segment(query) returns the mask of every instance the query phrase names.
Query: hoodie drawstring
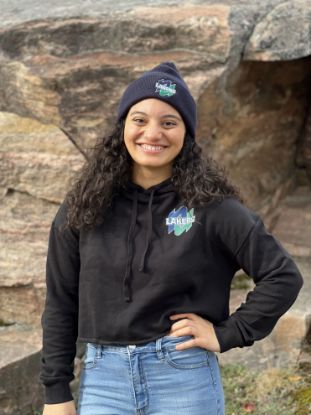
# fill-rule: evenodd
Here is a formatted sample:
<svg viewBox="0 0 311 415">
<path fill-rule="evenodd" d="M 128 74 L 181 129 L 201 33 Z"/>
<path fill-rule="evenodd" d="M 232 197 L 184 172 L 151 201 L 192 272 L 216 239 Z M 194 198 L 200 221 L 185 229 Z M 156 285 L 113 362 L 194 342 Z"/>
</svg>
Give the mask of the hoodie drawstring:
<svg viewBox="0 0 311 415">
<path fill-rule="evenodd" d="M 134 195 L 132 206 L 132 212 L 130 226 L 128 234 L 127 243 L 127 259 L 125 275 L 123 280 L 124 296 L 125 299 L 128 303 L 131 299 L 130 292 L 130 288 L 129 281 L 130 277 L 131 263 L 133 254 L 132 239 L 135 227 L 137 215 L 137 190 L 135 190 Z"/>
<path fill-rule="evenodd" d="M 154 189 L 153 189 L 150 195 L 149 201 L 148 204 L 148 223 L 146 235 L 145 247 L 144 252 L 142 257 L 141 262 L 139 269 L 139 271 L 144 271 L 145 263 L 145 259 L 149 246 L 152 233 L 152 204 L 154 192 Z"/>
<path fill-rule="evenodd" d="M 127 302 L 131 302 L 130 281 L 131 266 L 133 254 L 133 237 L 136 223 L 137 215 L 137 204 L 138 194 L 137 189 L 134 192 L 134 196 L 132 206 L 132 212 L 130 226 L 128 234 L 127 243 L 127 258 L 126 269 L 123 281 L 124 297 Z M 155 189 L 154 188 L 151 192 L 148 204 L 147 230 L 146 234 L 145 247 L 142 256 L 139 271 L 144 271 L 145 265 L 145 260 L 148 250 L 152 234 L 152 207 L 153 197 Z"/>
</svg>

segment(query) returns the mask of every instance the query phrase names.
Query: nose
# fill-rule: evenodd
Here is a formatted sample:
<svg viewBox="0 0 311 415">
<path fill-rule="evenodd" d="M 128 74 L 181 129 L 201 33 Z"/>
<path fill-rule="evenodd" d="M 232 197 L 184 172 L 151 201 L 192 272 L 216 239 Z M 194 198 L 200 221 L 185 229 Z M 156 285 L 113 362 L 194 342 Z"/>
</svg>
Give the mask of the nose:
<svg viewBox="0 0 311 415">
<path fill-rule="evenodd" d="M 155 140 L 161 139 L 162 135 L 162 130 L 161 126 L 157 123 L 153 123 L 151 122 L 147 124 L 144 131 L 144 137 L 150 141 Z"/>
</svg>

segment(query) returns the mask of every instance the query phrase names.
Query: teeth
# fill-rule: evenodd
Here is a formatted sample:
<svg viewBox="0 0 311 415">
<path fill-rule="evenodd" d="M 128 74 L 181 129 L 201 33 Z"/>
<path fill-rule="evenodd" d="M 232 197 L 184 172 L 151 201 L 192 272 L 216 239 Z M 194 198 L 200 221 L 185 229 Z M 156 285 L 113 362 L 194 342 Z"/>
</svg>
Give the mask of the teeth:
<svg viewBox="0 0 311 415">
<path fill-rule="evenodd" d="M 143 144 L 140 146 L 149 151 L 159 151 L 163 149 L 165 147 L 159 146 L 153 146 L 145 144 Z"/>
</svg>

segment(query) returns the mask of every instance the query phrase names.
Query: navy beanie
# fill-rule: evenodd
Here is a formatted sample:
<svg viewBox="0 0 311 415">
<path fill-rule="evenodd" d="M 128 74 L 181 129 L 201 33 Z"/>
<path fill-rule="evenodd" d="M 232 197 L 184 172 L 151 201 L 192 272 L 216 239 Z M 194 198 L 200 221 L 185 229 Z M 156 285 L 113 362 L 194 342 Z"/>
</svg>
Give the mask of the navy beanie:
<svg viewBox="0 0 311 415">
<path fill-rule="evenodd" d="M 196 121 L 196 104 L 185 82 L 180 75 L 174 63 L 170 62 L 164 62 L 146 72 L 139 78 L 131 82 L 123 94 L 119 105 L 118 114 L 118 120 L 125 118 L 131 106 L 140 101 L 149 98 L 155 98 L 163 101 L 174 107 L 181 115 L 188 131 L 191 136 L 195 139 Z"/>
</svg>

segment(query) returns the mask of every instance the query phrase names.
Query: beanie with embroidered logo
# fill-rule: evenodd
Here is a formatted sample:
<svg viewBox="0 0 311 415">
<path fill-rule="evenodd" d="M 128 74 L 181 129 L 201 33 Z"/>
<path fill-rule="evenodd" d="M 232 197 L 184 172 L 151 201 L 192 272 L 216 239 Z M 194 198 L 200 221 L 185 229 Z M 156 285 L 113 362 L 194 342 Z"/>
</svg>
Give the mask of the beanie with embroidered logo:
<svg viewBox="0 0 311 415">
<path fill-rule="evenodd" d="M 121 98 L 118 110 L 118 121 L 125 118 L 131 106 L 142 100 L 150 98 L 155 98 L 165 102 L 174 107 L 180 114 L 186 126 L 187 130 L 193 139 L 195 138 L 196 124 L 197 115 L 196 114 L 196 104 L 194 99 L 191 94 L 187 85 L 179 73 L 174 63 L 170 62 L 164 62 L 141 75 L 142 76 L 130 83 L 124 92 Z"/>
</svg>

